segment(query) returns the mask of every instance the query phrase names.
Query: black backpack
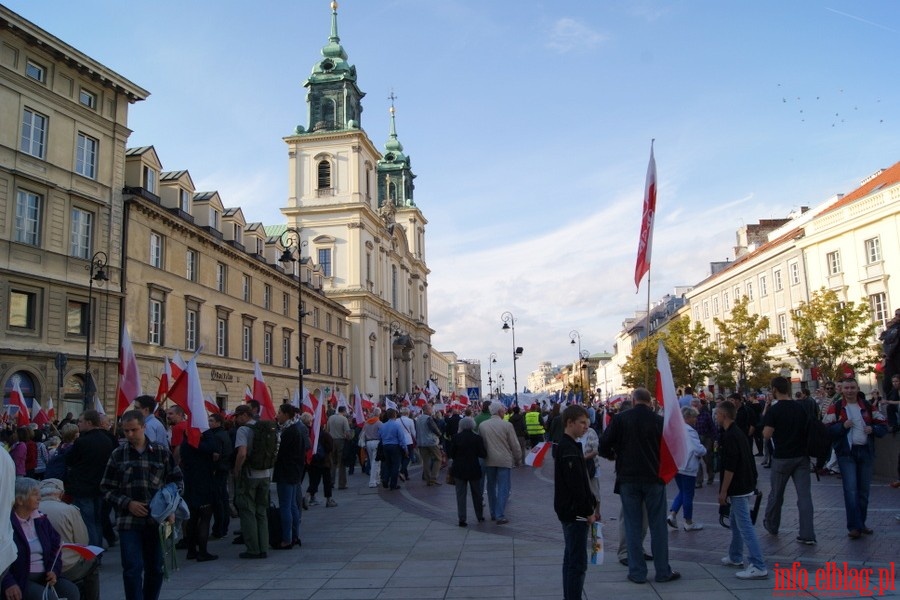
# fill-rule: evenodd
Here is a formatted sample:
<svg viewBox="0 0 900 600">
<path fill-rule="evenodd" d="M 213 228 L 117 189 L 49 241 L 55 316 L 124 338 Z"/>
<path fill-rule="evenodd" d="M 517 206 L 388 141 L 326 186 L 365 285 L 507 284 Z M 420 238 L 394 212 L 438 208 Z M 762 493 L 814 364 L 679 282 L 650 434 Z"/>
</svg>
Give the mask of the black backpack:
<svg viewBox="0 0 900 600">
<path fill-rule="evenodd" d="M 274 421 L 269 421 L 261 420 L 251 425 L 247 425 L 253 433 L 253 437 L 246 463 L 247 467 L 252 470 L 265 470 L 273 468 L 276 460 L 278 448 L 278 438 L 276 424 Z"/>
</svg>

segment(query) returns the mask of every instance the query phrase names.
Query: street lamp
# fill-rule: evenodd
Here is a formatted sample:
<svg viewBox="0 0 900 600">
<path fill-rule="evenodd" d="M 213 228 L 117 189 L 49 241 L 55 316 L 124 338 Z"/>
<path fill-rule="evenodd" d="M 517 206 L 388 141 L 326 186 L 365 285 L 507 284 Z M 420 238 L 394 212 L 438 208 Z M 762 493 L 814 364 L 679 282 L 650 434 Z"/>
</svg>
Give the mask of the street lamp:
<svg viewBox="0 0 900 600">
<path fill-rule="evenodd" d="M 588 390 L 591 389 L 586 385 L 590 372 L 589 358 L 590 354 L 587 349 L 579 351 L 580 365 L 580 371 L 583 371 L 581 383 L 582 393 L 582 402 L 587 402 L 589 394 Z"/>
<path fill-rule="evenodd" d="M 517 407 L 518 405 L 518 398 L 517 373 L 516 362 L 523 353 L 524 351 L 522 347 L 517 347 L 515 341 L 515 319 L 513 315 L 510 311 L 506 311 L 500 315 L 504 324 L 502 328 L 504 331 L 511 330 L 512 334 L 513 361 L 514 375 L 514 402 Z"/>
<path fill-rule="evenodd" d="M 305 361 L 305 355 L 302 331 L 303 319 L 309 313 L 303 309 L 302 292 L 303 287 L 302 274 L 302 266 L 310 259 L 302 257 L 302 248 L 307 245 L 306 241 L 302 240 L 300 228 L 289 227 L 281 234 L 280 241 L 285 250 L 279 260 L 287 270 L 290 264 L 290 271 L 293 272 L 293 261 L 298 263 L 297 275 L 298 289 L 298 310 L 297 314 L 298 330 L 298 381 L 299 385 L 298 394 L 302 403 L 302 396 L 304 387 Z M 295 249 L 297 257 L 293 256 Z"/>
<path fill-rule="evenodd" d="M 745 357 L 748 347 L 742 342 L 735 347 L 740 356 L 739 373 L 738 392 L 743 395 L 746 376 L 745 365 Z"/>
<path fill-rule="evenodd" d="M 493 388 L 492 386 L 493 382 L 491 374 L 492 374 L 492 365 L 497 363 L 497 357 L 496 353 L 492 352 L 489 357 L 488 368 L 489 397 L 489 399 L 493 399 Z"/>
<path fill-rule="evenodd" d="M 581 337 L 580 333 L 576 330 L 572 330 L 569 334 L 570 338 L 570 344 L 575 346 L 577 338 L 577 344 L 578 350 L 577 354 L 580 358 L 581 354 Z"/>
<path fill-rule="evenodd" d="M 394 340 L 400 336 L 400 324 L 396 321 L 391 321 L 389 325 L 389 334 L 388 338 L 389 348 L 389 374 L 390 380 L 389 395 L 393 396 L 393 391 L 395 383 L 393 371 L 394 353 Z M 397 382 L 397 386 L 399 387 L 399 382 Z"/>
<path fill-rule="evenodd" d="M 92 292 L 94 280 L 100 283 L 109 280 L 106 270 L 108 263 L 108 255 L 102 251 L 97 251 L 93 255 L 89 264 L 84 267 L 89 271 L 89 293 L 86 322 L 85 372 L 83 386 L 83 409 L 88 410 L 94 408 L 92 396 L 97 391 L 90 369 L 90 352 L 92 328 L 93 300 Z"/>
<path fill-rule="evenodd" d="M 504 377 L 502 373 L 499 373 L 498 376 L 497 380 L 498 386 L 497 390 L 498 400 L 502 395 Z"/>
<path fill-rule="evenodd" d="M 604 399 L 605 400 L 609 398 L 609 394 L 607 388 L 607 374 L 606 367 L 609 362 L 611 362 L 611 356 L 606 351 L 600 355 L 599 359 L 599 363 L 603 368 L 603 374 L 604 378 L 603 389 L 602 393 L 606 394 Z"/>
</svg>

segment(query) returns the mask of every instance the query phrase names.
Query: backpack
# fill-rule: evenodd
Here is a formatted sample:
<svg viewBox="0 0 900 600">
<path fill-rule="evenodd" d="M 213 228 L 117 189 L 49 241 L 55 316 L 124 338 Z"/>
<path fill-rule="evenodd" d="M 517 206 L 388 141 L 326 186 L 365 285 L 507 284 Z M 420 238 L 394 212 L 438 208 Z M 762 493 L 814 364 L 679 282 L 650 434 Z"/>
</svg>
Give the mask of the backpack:
<svg viewBox="0 0 900 600">
<path fill-rule="evenodd" d="M 276 460 L 278 447 L 278 437 L 275 421 L 270 421 L 261 420 L 251 425 L 247 425 L 253 433 L 253 437 L 246 463 L 247 467 L 252 470 L 265 470 L 273 468 Z"/>
</svg>

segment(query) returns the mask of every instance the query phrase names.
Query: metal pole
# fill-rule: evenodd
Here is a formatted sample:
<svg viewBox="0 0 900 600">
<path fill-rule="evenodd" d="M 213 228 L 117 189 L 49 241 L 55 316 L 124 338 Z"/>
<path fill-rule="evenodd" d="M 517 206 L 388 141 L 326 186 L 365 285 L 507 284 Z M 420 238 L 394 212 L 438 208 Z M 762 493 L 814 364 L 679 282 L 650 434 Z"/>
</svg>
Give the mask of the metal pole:
<svg viewBox="0 0 900 600">
<path fill-rule="evenodd" d="M 90 350 L 92 334 L 93 286 L 93 281 L 107 281 L 108 277 L 104 269 L 108 264 L 108 255 L 102 251 L 96 251 L 90 259 L 90 264 L 85 267 L 89 272 L 89 294 L 87 310 L 86 327 L 85 369 L 83 387 L 83 410 L 93 409 L 91 394 L 97 390 L 90 370 Z"/>
<path fill-rule="evenodd" d="M 280 241 L 284 249 L 279 262 L 286 265 L 290 264 L 293 272 L 293 263 L 297 262 L 298 306 L 297 318 L 298 322 L 298 353 L 297 357 L 298 365 L 298 396 L 302 405 L 303 400 L 302 396 L 304 387 L 305 357 L 302 328 L 304 318 L 307 313 L 303 310 L 302 291 L 303 287 L 302 272 L 302 267 L 304 263 L 302 256 L 302 248 L 308 243 L 302 239 L 301 228 L 289 227 L 281 234 Z M 293 256 L 293 248 L 296 248 L 296 260 Z"/>
</svg>

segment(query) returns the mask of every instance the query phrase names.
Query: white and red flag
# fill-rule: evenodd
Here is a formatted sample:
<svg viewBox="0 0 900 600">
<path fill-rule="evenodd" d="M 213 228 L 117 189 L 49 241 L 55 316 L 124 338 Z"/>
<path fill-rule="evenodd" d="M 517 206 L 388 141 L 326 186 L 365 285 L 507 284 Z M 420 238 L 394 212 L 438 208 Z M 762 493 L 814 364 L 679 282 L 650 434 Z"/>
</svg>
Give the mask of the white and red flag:
<svg viewBox="0 0 900 600">
<path fill-rule="evenodd" d="M 100 399 L 98 394 L 95 392 L 94 399 L 94 409 L 101 415 L 106 415 L 105 410 L 103 404 Z"/>
<path fill-rule="evenodd" d="M 30 416 L 30 412 L 25 402 L 25 399 L 21 389 L 18 376 L 13 378 L 13 386 L 9 398 L 9 405 L 14 406 L 18 408 L 17 417 L 17 427 L 26 427 L 31 421 Z"/>
<path fill-rule="evenodd" d="M 172 378 L 170 382 L 179 376 L 187 367 L 187 363 L 183 359 L 181 355 L 179 350 L 176 350 L 171 362 L 171 374 Z"/>
<path fill-rule="evenodd" d="M 164 357 L 164 365 L 162 373 L 160 374 L 158 387 L 155 399 L 156 404 L 158 405 L 163 402 L 168 393 L 170 385 L 174 382 L 174 378 L 172 374 L 172 367 L 168 358 L 169 357 Z"/>
<path fill-rule="evenodd" d="M 668 355 L 661 341 L 658 346 L 657 363 L 656 394 L 657 400 L 664 410 L 664 420 L 663 433 L 660 443 L 660 456 L 659 477 L 666 483 L 672 480 L 679 469 L 686 465 L 689 455 L 689 440 L 675 387 Z"/>
<path fill-rule="evenodd" d="M 363 402 L 362 397 L 358 389 L 358 386 L 354 386 L 353 405 L 353 417 L 358 426 L 362 426 L 365 421 L 365 414 L 363 408 Z"/>
<path fill-rule="evenodd" d="M 47 414 L 48 416 L 51 421 L 55 419 L 55 411 L 53 403 L 52 397 L 48 397 L 48 403 Z"/>
<path fill-rule="evenodd" d="M 425 393 L 430 397 L 436 397 L 440 395 L 440 390 L 437 386 L 433 380 L 429 379 L 425 387 Z"/>
<path fill-rule="evenodd" d="M 116 397 L 116 415 L 121 416 L 138 396 L 142 395 L 140 375 L 127 327 L 123 325 L 122 329 L 118 371 L 118 379 Z"/>
<path fill-rule="evenodd" d="M 49 423 L 50 419 L 38 400 L 36 397 L 32 403 L 32 410 L 31 421 L 40 427 Z"/>
<path fill-rule="evenodd" d="M 204 403 L 206 410 L 209 414 L 217 413 L 221 414 L 222 410 L 215 402 L 212 394 L 206 394 L 204 397 Z"/>
<path fill-rule="evenodd" d="M 253 398 L 260 403 L 260 418 L 264 420 L 275 420 L 275 410 L 271 396 L 267 385 L 265 384 L 258 360 L 254 360 Z"/>
<path fill-rule="evenodd" d="M 201 433 L 209 429 L 206 407 L 195 357 L 190 360 L 185 369 L 178 377 L 172 385 L 168 395 L 171 400 L 185 411 L 188 428 L 186 433 L 189 444 L 195 448 L 199 446 Z"/>
<path fill-rule="evenodd" d="M 553 444 L 549 442 L 541 442 L 532 447 L 532 448 L 525 458 L 525 464 L 537 468 L 543 465 L 545 457 Z"/>
<path fill-rule="evenodd" d="M 636 288 L 639 288 L 642 277 L 650 271 L 654 219 L 656 210 L 657 186 L 657 179 L 656 166 L 653 149 L 653 142 L 651 142 L 651 151 L 645 186 L 641 228 L 636 263 L 634 277 Z"/>
<path fill-rule="evenodd" d="M 309 432 L 310 436 L 311 447 L 307 452 L 307 464 L 309 464 L 318 447 L 320 435 L 319 434 L 321 430 L 324 419 L 325 409 L 325 402 L 319 400 L 314 397 L 310 396 L 313 407 L 313 421 Z"/>
<path fill-rule="evenodd" d="M 317 401 L 309 392 L 304 385 L 302 392 L 300 403 L 300 408 L 301 412 L 305 412 L 310 414 L 314 414 L 315 408 L 317 404 Z"/>
<path fill-rule="evenodd" d="M 246 386 L 245 389 L 244 394 L 243 403 L 246 404 L 251 400 L 253 399 L 253 393 L 250 387 L 251 386 Z"/>
<path fill-rule="evenodd" d="M 457 394 L 456 398 L 458 403 L 464 406 L 468 406 L 469 404 L 469 399 L 466 393 L 464 392 L 460 392 L 462 393 Z"/>
<path fill-rule="evenodd" d="M 415 401 L 415 405 L 420 408 L 425 406 L 427 404 L 427 400 L 426 396 L 424 392 L 420 392 Z"/>
</svg>

